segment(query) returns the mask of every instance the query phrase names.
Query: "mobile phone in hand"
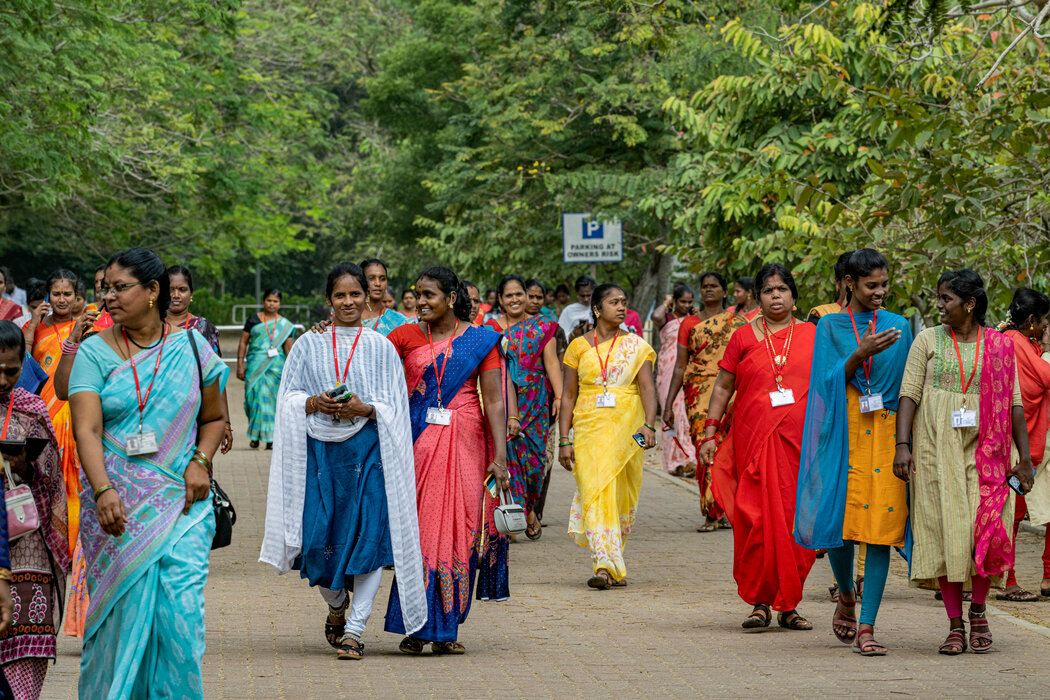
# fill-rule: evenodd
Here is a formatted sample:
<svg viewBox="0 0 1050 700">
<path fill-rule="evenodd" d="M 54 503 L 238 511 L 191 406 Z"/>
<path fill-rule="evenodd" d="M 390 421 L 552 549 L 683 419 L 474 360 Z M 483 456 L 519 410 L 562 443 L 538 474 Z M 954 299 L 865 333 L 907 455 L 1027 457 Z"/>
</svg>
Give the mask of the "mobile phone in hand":
<svg viewBox="0 0 1050 700">
<path fill-rule="evenodd" d="M 1015 475 L 1011 475 L 1008 479 L 1008 483 L 1009 487 L 1019 495 L 1024 496 L 1025 492 L 1020 481 L 1019 477 Z"/>
<path fill-rule="evenodd" d="M 634 440 L 641 448 L 645 449 L 646 446 L 645 441 L 645 437 L 639 432 L 632 436 Z"/>
<path fill-rule="evenodd" d="M 348 402 L 353 395 L 345 384 L 341 384 L 326 392 L 330 399 L 337 402 L 342 403 Z"/>
<path fill-rule="evenodd" d="M 492 473 L 487 474 L 483 483 L 485 487 L 493 498 L 498 497 L 498 489 L 497 485 L 496 480 Z"/>
</svg>

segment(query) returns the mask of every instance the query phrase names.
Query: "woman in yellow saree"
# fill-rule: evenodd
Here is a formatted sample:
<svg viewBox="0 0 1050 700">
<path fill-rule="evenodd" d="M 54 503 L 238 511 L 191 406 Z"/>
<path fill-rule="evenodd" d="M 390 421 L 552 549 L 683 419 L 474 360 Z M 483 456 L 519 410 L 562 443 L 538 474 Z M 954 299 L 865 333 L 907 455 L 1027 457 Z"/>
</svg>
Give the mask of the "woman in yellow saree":
<svg viewBox="0 0 1050 700">
<path fill-rule="evenodd" d="M 599 589 L 626 586 L 624 542 L 633 525 L 641 485 L 644 451 L 656 445 L 654 426 L 657 408 L 653 371 L 656 352 L 639 336 L 619 331 L 626 314 L 626 294 L 616 285 L 605 284 L 597 286 L 590 302 L 597 322 L 594 330 L 570 342 L 564 358 L 564 383 L 560 417 L 559 462 L 574 475 L 577 488 L 570 510 L 569 534 L 579 545 L 590 548 L 594 573 L 587 585 Z"/>
</svg>

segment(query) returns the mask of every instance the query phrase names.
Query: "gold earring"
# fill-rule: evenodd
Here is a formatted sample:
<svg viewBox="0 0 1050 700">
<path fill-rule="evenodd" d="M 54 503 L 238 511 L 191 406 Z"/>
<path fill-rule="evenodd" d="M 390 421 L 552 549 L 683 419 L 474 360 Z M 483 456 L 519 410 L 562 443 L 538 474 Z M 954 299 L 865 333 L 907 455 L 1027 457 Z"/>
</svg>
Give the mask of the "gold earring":
<svg viewBox="0 0 1050 700">
<path fill-rule="evenodd" d="M 152 309 L 154 305 L 154 299 L 151 298 L 149 301 L 149 308 Z"/>
</svg>

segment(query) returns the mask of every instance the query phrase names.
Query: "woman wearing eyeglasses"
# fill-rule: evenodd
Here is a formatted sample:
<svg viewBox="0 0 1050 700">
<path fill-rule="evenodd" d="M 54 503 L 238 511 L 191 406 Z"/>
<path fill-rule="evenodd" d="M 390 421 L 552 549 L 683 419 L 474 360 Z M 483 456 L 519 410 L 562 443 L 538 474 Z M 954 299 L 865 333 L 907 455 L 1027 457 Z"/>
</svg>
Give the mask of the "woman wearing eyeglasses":
<svg viewBox="0 0 1050 700">
<path fill-rule="evenodd" d="M 216 522 L 210 496 L 211 460 L 223 438 L 224 423 L 220 399 L 229 371 L 198 332 L 171 326 L 165 319 L 170 298 L 169 278 L 160 257 L 146 248 L 132 248 L 113 255 L 106 268 L 107 306 L 116 325 L 82 341 L 69 382 L 70 402 L 87 489 L 82 494 L 81 532 L 92 604 L 84 633 L 79 690 L 80 698 L 169 697 L 202 698 L 201 661 L 204 649 L 204 592 Z"/>
</svg>

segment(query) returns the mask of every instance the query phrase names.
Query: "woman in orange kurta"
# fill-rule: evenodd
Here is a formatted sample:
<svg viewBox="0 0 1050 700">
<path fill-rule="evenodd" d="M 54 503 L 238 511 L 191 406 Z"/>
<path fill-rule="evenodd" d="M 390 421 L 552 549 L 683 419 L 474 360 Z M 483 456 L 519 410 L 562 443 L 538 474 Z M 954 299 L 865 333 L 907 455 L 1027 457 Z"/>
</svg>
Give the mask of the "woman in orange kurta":
<svg viewBox="0 0 1050 700">
<path fill-rule="evenodd" d="M 23 329 L 32 356 L 49 376 L 40 393 L 46 405 L 53 426 L 63 470 L 68 512 L 68 541 L 73 562 L 73 576 L 65 628 L 67 635 L 82 637 L 88 604 L 86 588 L 83 584 L 84 562 L 78 538 L 80 502 L 78 490 L 80 485 L 79 468 L 68 403 L 59 399 L 55 392 L 54 379 L 62 354 L 76 352 L 69 340 L 75 331 L 84 332 L 76 327 L 77 320 L 72 316 L 77 280 L 75 273 L 61 269 L 51 274 L 46 282 L 47 300 L 35 310 L 31 319 Z"/>
<path fill-rule="evenodd" d="M 1042 359 L 1040 343 L 1047 328 L 1047 315 L 1050 311 L 1050 299 L 1042 293 L 1026 288 L 1017 288 L 1010 307 L 1010 322 L 1005 334 L 1012 339 L 1029 441 L 1029 449 L 1033 465 L 1042 465 L 1048 427 L 1048 407 L 1050 403 L 1050 364 Z M 1039 601 L 1039 597 L 1021 587 L 1016 581 L 1015 572 L 1012 567 L 1008 574 L 1005 593 L 997 594 L 996 599 L 1017 602 Z M 1042 595 L 1050 595 L 1050 530 L 1044 544 L 1041 590 Z M 1015 544 L 1020 522 L 1028 512 L 1024 496 L 1017 495 L 1015 503 L 1013 538 Z"/>
<path fill-rule="evenodd" d="M 746 629 L 769 627 L 772 608 L 779 611 L 778 625 L 791 630 L 811 630 L 813 625 L 796 611 L 816 552 L 799 547 L 792 534 L 798 473 L 815 334 L 815 326 L 796 320 L 791 313 L 798 295 L 790 271 L 776 262 L 763 266 L 757 275 L 755 288 L 760 292 L 761 315 L 734 333 L 719 365 L 721 369 L 713 391 L 699 459 L 712 466 L 714 492 L 734 527 L 734 573 L 740 597 L 755 609 L 741 624 Z M 719 423 L 735 390 L 735 417 L 727 438 L 716 451 L 715 441 Z"/>
</svg>

